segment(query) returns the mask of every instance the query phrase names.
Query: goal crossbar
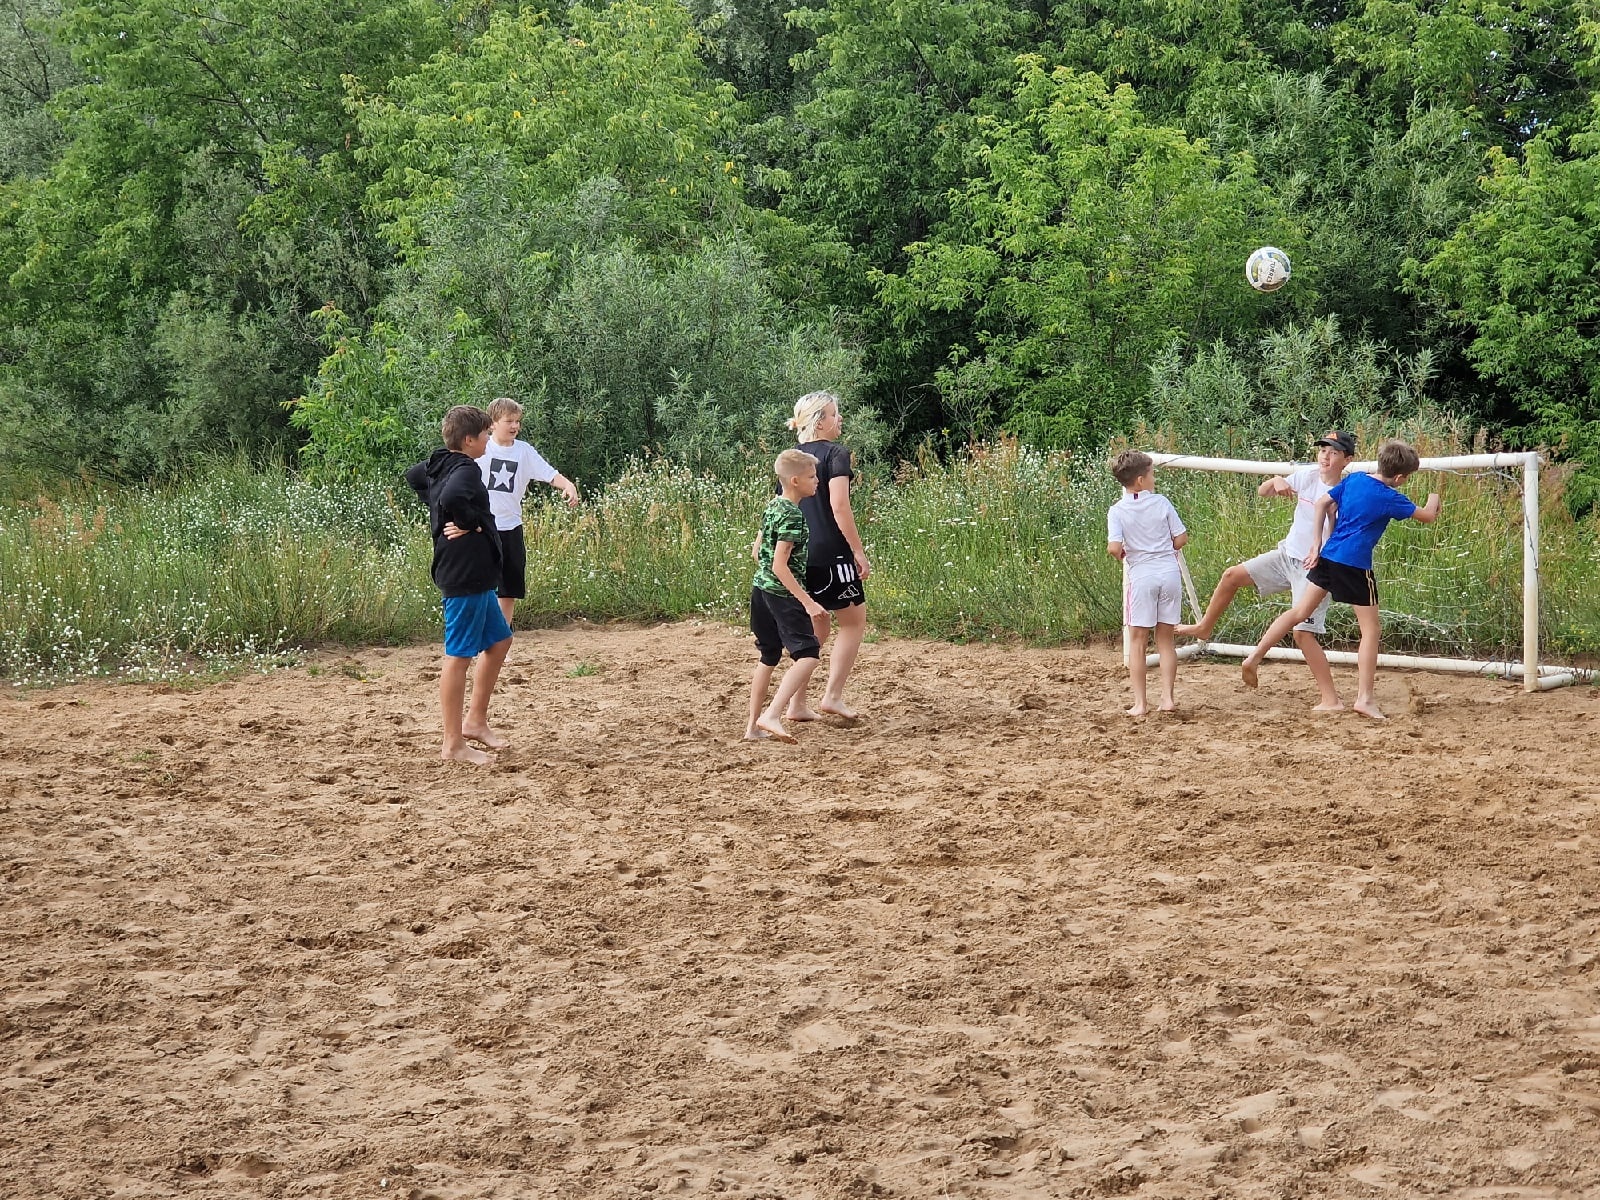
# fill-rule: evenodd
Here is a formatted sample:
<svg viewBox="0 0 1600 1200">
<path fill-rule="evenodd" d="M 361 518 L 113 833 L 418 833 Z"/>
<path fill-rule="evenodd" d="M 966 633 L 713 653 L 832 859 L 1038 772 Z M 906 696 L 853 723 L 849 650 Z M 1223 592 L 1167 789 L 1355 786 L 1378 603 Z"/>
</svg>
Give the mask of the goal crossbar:
<svg viewBox="0 0 1600 1200">
<path fill-rule="evenodd" d="M 1454 659 L 1380 653 L 1378 663 L 1380 667 L 1421 669 L 1506 678 L 1521 678 L 1525 692 L 1535 692 L 1595 678 L 1595 670 L 1539 665 L 1539 474 L 1543 459 L 1535 451 L 1422 458 L 1417 470 L 1516 469 L 1522 471 L 1523 545 L 1523 632 L 1521 661 Z M 1158 452 L 1150 452 L 1155 466 L 1244 474 L 1287 475 L 1306 464 L 1244 460 Z M 1250 654 L 1254 647 L 1225 643 L 1201 642 L 1180 648 L 1180 657 L 1191 658 L 1203 653 L 1240 657 Z M 1298 649 L 1277 646 L 1267 652 L 1268 659 L 1305 661 Z M 1358 655 L 1348 651 L 1327 651 L 1327 658 L 1332 663 L 1355 664 Z M 1345 473 L 1377 471 L 1376 461 L 1351 462 Z M 1198 621 L 1201 610 L 1185 569 L 1185 584 Z M 1157 665 L 1158 657 L 1150 654 L 1148 665 Z"/>
</svg>

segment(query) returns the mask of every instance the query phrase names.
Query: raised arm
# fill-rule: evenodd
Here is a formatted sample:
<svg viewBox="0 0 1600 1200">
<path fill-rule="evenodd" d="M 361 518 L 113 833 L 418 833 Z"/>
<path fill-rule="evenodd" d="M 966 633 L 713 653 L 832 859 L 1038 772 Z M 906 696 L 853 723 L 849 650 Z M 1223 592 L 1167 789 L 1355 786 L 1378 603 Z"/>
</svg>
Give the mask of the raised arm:
<svg viewBox="0 0 1600 1200">
<path fill-rule="evenodd" d="M 1258 496 L 1265 498 L 1292 496 L 1296 494 L 1285 477 L 1274 475 L 1263 481 L 1258 487 Z"/>
<path fill-rule="evenodd" d="M 1430 493 L 1424 505 L 1416 508 L 1412 515 L 1413 519 L 1425 524 L 1430 524 L 1436 521 L 1440 514 L 1442 503 L 1440 493 Z"/>
</svg>

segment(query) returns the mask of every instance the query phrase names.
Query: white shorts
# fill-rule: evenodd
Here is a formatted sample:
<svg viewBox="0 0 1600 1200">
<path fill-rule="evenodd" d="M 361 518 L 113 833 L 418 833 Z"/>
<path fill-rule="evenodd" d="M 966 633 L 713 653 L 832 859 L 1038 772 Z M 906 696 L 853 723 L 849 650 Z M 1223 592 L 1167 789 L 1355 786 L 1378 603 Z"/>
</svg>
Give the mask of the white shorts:
<svg viewBox="0 0 1600 1200">
<path fill-rule="evenodd" d="M 1124 624 L 1130 627 L 1152 629 L 1158 624 L 1175 625 L 1180 622 L 1182 614 L 1182 583 L 1180 573 L 1175 570 L 1142 576 L 1130 576 L 1125 586 L 1124 605 Z"/>
<path fill-rule="evenodd" d="M 1286 553 L 1280 546 L 1259 555 L 1242 564 L 1263 597 L 1286 591 L 1291 593 L 1293 603 L 1298 604 L 1308 586 L 1307 573 L 1302 561 Z M 1294 627 L 1298 631 L 1307 631 L 1320 635 L 1326 632 L 1326 616 L 1332 597 L 1326 595 L 1310 618 Z"/>
</svg>

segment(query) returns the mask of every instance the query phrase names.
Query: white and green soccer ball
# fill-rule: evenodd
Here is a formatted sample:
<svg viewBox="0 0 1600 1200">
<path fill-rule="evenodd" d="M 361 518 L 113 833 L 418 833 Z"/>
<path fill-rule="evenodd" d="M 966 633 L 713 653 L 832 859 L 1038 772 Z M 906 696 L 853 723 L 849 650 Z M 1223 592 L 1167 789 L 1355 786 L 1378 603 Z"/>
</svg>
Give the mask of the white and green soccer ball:
<svg viewBox="0 0 1600 1200">
<path fill-rule="evenodd" d="M 1251 253 L 1248 258 L 1245 270 L 1246 278 L 1252 288 L 1262 292 L 1275 292 L 1287 282 L 1292 271 L 1289 257 L 1277 247 L 1264 246 Z"/>
</svg>

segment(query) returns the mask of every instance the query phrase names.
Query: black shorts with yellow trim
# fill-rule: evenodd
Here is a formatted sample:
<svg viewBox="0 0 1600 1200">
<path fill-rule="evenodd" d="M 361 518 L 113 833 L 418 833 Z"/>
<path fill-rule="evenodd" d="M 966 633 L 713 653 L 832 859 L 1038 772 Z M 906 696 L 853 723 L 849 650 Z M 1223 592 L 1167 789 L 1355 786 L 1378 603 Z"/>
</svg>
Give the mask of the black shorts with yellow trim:
<svg viewBox="0 0 1600 1200">
<path fill-rule="evenodd" d="M 1326 590 L 1333 601 L 1354 606 L 1378 606 L 1378 591 L 1373 571 L 1322 558 L 1307 573 L 1307 581 Z"/>
</svg>

